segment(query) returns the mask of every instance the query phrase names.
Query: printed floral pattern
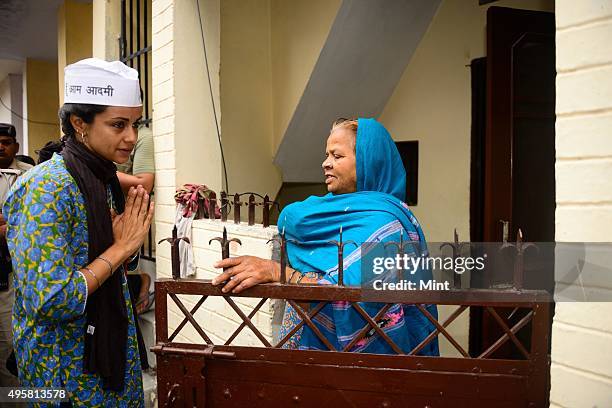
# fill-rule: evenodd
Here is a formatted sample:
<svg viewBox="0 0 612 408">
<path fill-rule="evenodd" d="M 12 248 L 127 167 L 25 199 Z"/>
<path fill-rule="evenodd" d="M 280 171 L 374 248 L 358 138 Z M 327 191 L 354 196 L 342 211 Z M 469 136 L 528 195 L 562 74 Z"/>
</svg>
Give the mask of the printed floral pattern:
<svg viewBox="0 0 612 408">
<path fill-rule="evenodd" d="M 68 172 L 60 155 L 54 155 L 52 159 L 34 168 L 17 181 L 8 196 L 3 211 L 7 216 L 8 229 L 7 238 L 12 258 L 14 272 L 15 302 L 13 313 L 14 346 L 18 363 L 21 385 L 29 387 L 60 387 L 66 389 L 74 406 L 109 407 L 144 407 L 141 370 L 134 322 L 127 283 L 124 275 L 123 292 L 129 317 L 125 387 L 121 393 L 103 390 L 100 377 L 83 372 L 85 318 L 84 314 L 87 298 L 87 283 L 79 269 L 87 263 L 88 239 L 84 199 L 75 182 Z M 37 406 L 52 406 L 46 403 Z"/>
</svg>

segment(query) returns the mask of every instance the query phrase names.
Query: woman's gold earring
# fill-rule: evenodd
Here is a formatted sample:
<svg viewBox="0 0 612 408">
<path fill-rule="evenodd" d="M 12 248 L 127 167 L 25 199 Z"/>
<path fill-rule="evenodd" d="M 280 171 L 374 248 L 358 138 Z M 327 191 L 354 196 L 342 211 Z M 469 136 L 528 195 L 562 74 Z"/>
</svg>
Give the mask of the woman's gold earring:
<svg viewBox="0 0 612 408">
<path fill-rule="evenodd" d="M 85 138 L 86 136 L 84 132 L 81 132 L 80 134 L 83 144 L 86 144 Z"/>
</svg>

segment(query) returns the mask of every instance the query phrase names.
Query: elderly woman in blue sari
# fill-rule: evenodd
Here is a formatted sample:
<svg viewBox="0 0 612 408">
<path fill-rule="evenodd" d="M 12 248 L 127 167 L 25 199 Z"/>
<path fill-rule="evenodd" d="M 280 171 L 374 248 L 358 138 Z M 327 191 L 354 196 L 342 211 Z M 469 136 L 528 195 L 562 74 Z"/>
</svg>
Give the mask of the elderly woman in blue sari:
<svg viewBox="0 0 612 408">
<path fill-rule="evenodd" d="M 304 201 L 288 205 L 279 216 L 279 230 L 284 230 L 288 240 L 287 251 L 290 266 L 286 272 L 287 281 L 314 284 L 338 284 L 338 249 L 327 241 L 337 240 L 342 225 L 344 241 L 351 240 L 359 244 L 397 242 L 401 238 L 417 243 L 417 256 L 426 255 L 425 237 L 417 220 L 404 202 L 406 189 L 404 165 L 392 139 L 384 127 L 374 119 L 337 120 L 331 129 L 326 148 L 326 158 L 322 165 L 329 194 L 321 197 L 313 196 Z M 248 256 L 243 256 L 220 261 L 214 266 L 227 269 L 214 280 L 213 284 L 224 284 L 222 291 L 237 293 L 256 284 L 280 281 L 280 265 L 276 262 Z M 409 352 L 434 330 L 433 324 L 413 305 L 395 304 L 375 323 L 405 352 Z M 334 302 L 325 306 L 312 320 L 335 349 L 342 350 L 354 340 L 366 323 L 349 302 Z M 362 284 L 362 262 L 368 249 L 377 245 L 363 245 L 348 252 L 344 260 L 344 285 L 357 286 Z M 365 337 L 354 343 L 349 351 L 386 354 L 394 352 L 389 344 L 372 329 Z M 300 349 L 328 349 L 309 327 L 305 327 L 301 336 L 292 338 Z M 437 340 L 433 341 L 419 351 L 420 355 L 439 355 Z M 383 305 L 379 303 L 360 303 L 367 313 L 373 318 Z M 418 276 L 422 279 L 429 277 L 431 272 L 420 270 Z M 437 318 L 436 306 L 430 305 L 426 309 Z"/>
</svg>

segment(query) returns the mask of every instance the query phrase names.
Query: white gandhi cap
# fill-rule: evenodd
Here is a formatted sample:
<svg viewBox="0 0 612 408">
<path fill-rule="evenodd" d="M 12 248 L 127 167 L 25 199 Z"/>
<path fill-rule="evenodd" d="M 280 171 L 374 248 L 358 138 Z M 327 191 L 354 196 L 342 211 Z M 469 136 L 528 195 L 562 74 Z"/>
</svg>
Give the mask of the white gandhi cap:
<svg viewBox="0 0 612 408">
<path fill-rule="evenodd" d="M 138 74 L 136 70 L 119 61 L 110 62 L 95 58 L 88 58 L 64 67 L 64 103 L 92 104 L 110 106 L 135 107 L 142 106 Z"/>
</svg>

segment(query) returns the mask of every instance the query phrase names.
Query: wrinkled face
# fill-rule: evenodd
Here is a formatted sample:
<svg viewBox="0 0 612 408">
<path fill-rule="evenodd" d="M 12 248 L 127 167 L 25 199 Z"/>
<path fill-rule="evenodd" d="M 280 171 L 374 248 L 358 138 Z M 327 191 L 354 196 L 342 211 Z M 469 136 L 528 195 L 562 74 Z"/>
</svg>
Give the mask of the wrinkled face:
<svg viewBox="0 0 612 408">
<path fill-rule="evenodd" d="M 14 159 L 19 149 L 19 144 L 12 137 L 4 135 L 0 135 L 0 168 L 8 168 Z"/>
<path fill-rule="evenodd" d="M 87 124 L 73 115 L 71 119 L 73 126 L 77 132 L 76 138 L 79 142 L 83 142 L 79 132 L 84 131 L 85 135 L 84 143 L 88 148 L 104 158 L 120 164 L 125 163 L 128 159 L 136 143 L 138 136 L 138 130 L 142 116 L 142 107 L 111 107 L 107 108 L 104 112 L 97 114 L 94 118 L 93 123 Z"/>
<path fill-rule="evenodd" d="M 332 132 L 328 138 L 326 148 L 326 158 L 322 165 L 325 177 L 325 181 L 328 191 L 334 194 L 342 194 L 356 192 L 356 166 L 355 143 L 355 135 L 351 130 L 344 128 L 337 128 Z"/>
</svg>

